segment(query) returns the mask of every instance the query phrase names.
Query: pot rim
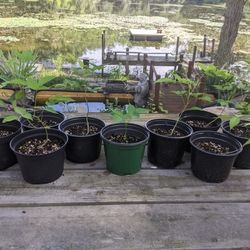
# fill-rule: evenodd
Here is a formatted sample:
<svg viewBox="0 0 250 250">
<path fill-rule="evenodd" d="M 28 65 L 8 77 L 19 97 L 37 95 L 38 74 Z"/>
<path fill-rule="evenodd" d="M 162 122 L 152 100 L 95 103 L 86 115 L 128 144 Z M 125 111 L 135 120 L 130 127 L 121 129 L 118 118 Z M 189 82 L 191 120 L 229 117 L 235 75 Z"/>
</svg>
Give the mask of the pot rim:
<svg viewBox="0 0 250 250">
<path fill-rule="evenodd" d="M 200 151 L 209 155 L 221 157 L 230 156 L 234 156 L 238 155 L 242 152 L 243 148 L 242 144 L 237 140 L 222 133 L 214 131 L 204 130 L 205 131 L 200 131 L 194 132 L 192 136 L 190 137 L 189 141 L 191 145 L 191 146 Z M 226 139 L 228 143 L 232 144 L 228 139 L 233 141 L 235 144 L 235 145 L 237 148 L 233 151 L 226 154 L 225 153 L 221 154 L 218 154 L 207 151 L 200 148 L 196 146 L 193 142 L 193 137 L 198 135 L 200 134 L 205 136 L 209 139 L 219 139 L 218 136 L 221 138 L 222 136 L 225 141 Z M 207 133 L 208 135 L 205 134 Z M 213 135 L 211 135 L 212 133 Z M 214 137 L 212 136 L 214 135 Z"/>
<path fill-rule="evenodd" d="M 145 143 L 146 144 L 149 139 L 150 135 L 146 128 L 140 125 L 132 123 L 127 123 L 127 127 L 132 126 L 136 128 L 144 130 L 146 138 L 138 142 L 134 143 L 119 143 L 108 140 L 104 135 L 104 131 L 105 129 L 109 129 L 115 126 L 123 126 L 124 128 L 125 123 L 115 123 L 107 125 L 105 127 L 104 126 L 100 132 L 101 137 L 103 140 L 104 141 L 110 144 L 116 145 L 117 146 L 121 146 L 128 147 L 137 146 Z"/>
<path fill-rule="evenodd" d="M 168 119 L 161 118 L 163 119 L 155 119 L 147 120 L 149 121 L 145 122 L 145 126 L 147 130 L 151 133 L 155 135 L 163 138 L 174 139 L 185 139 L 189 137 L 193 134 L 193 128 L 189 125 L 184 122 L 183 122 L 180 120 L 177 122 L 187 127 L 190 131 L 187 135 L 178 137 L 176 136 L 161 135 L 157 133 L 156 133 L 153 131 L 148 127 L 148 123 L 154 121 L 168 121 L 176 123 L 177 121 L 178 120 Z M 178 128 L 178 123 L 177 126 Z"/>
<path fill-rule="evenodd" d="M 66 122 L 75 120 L 77 121 L 79 119 L 86 119 L 87 117 L 85 116 L 78 116 L 80 117 L 75 117 L 66 119 L 59 124 L 59 130 L 66 134 L 68 137 L 77 138 L 87 138 L 95 136 L 101 133 L 102 128 L 106 127 L 105 126 L 105 122 L 102 120 L 98 118 L 92 117 L 88 117 L 89 120 L 90 119 L 94 120 L 99 121 L 103 124 L 103 127 L 97 132 L 93 134 L 87 135 L 79 135 L 71 134 L 73 135 L 65 133 L 64 129 L 65 130 L 68 127 L 72 125 L 66 126 L 63 130 L 62 128 L 63 124 L 67 123 Z M 78 122 L 80 123 L 75 122 L 78 124 L 81 124 L 81 121 Z"/>
<path fill-rule="evenodd" d="M 198 118 L 198 119 L 211 120 L 211 122 L 210 120 L 211 124 L 216 123 L 214 122 L 218 123 L 218 124 L 211 126 L 211 125 L 207 127 L 206 127 L 209 131 L 209 128 L 217 128 L 219 129 L 221 127 L 222 119 L 218 117 L 213 117 L 215 118 L 211 117 L 198 115 L 189 115 L 181 117 L 180 118 L 182 122 L 182 119 L 190 119 L 190 120 Z M 199 127 L 191 126 L 195 128 L 201 128 Z M 205 129 L 204 127 L 203 129 Z"/>
<path fill-rule="evenodd" d="M 235 134 L 231 132 L 230 128 L 229 127 L 229 121 L 225 121 L 223 122 L 222 122 L 221 126 L 222 130 L 228 133 L 229 135 L 230 133 L 230 136 L 237 138 L 244 139 L 242 140 L 246 140 L 250 139 L 250 138 L 242 136 L 235 135 Z M 249 123 L 249 121 L 245 120 L 240 120 L 240 122 L 247 123 Z M 228 127 L 229 129 L 227 129 Z"/>
<path fill-rule="evenodd" d="M 54 128 L 58 126 L 64 121 L 65 121 L 66 117 L 67 116 L 63 113 L 57 111 L 53 112 L 50 112 L 46 110 L 32 110 L 31 108 L 30 113 L 34 112 L 32 111 L 41 112 L 46 112 L 45 115 L 45 116 L 47 115 L 51 115 L 49 114 L 54 115 L 52 114 L 56 115 L 57 114 L 61 116 L 62 117 L 62 121 L 57 123 L 51 127 L 49 128 Z M 28 120 L 27 119 L 23 117 L 21 117 L 20 116 L 19 121 L 23 127 L 25 127 L 31 129 L 39 129 L 44 127 L 33 127 L 28 124 L 23 123 Z"/>
<path fill-rule="evenodd" d="M 28 138 L 25 137 L 25 135 L 34 134 L 32 133 L 37 132 L 39 136 L 40 135 L 42 131 L 43 133 L 45 130 L 45 128 L 36 128 L 38 129 L 28 130 L 22 133 L 17 135 L 11 140 L 9 144 L 11 149 L 15 154 L 20 156 L 31 157 L 31 158 L 36 157 L 41 157 L 51 155 L 65 148 L 68 142 L 68 138 L 67 134 L 66 134 L 59 130 L 51 128 L 49 129 L 47 129 L 48 135 L 50 131 L 54 132 L 58 132 L 65 136 L 64 144 L 57 150 L 53 152 L 47 153 L 49 154 L 35 155 L 29 155 L 21 153 L 17 151 L 13 144 L 15 140 L 19 140 L 18 139 L 23 137 L 23 139 L 19 141 L 24 141 Z M 33 137 L 35 137 L 37 136 L 35 133 Z"/>
<path fill-rule="evenodd" d="M 19 120 L 15 120 L 10 122 L 4 123 L 2 123 L 3 119 L 4 118 L 0 118 L 0 126 L 4 126 L 6 123 L 7 127 L 9 125 L 11 125 L 11 123 L 16 122 L 16 125 L 19 126 L 13 133 L 7 136 L 3 137 L 0 138 L 0 142 L 8 141 L 9 140 L 13 138 L 14 136 L 15 138 L 15 135 L 19 134 L 20 131 L 21 133 L 21 124 Z M 13 126 L 14 128 L 14 123 Z"/>
</svg>

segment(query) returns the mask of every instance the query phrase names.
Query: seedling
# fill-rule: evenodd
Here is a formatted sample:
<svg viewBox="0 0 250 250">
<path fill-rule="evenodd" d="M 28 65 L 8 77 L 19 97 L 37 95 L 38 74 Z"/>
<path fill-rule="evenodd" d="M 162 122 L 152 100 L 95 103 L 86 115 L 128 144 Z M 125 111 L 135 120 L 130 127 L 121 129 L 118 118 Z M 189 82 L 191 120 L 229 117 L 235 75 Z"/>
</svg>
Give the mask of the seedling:
<svg viewBox="0 0 250 250">
<path fill-rule="evenodd" d="M 45 128 L 46 138 L 45 142 L 49 140 L 47 131 L 48 127 L 40 118 L 37 114 L 37 110 L 41 110 L 41 107 L 37 107 L 36 102 L 33 108 L 33 112 L 30 112 L 30 107 L 21 107 L 18 103 L 22 101 L 25 97 L 25 92 L 28 90 L 35 91 L 47 89 L 46 84 L 54 78 L 50 76 L 44 76 L 46 77 L 39 78 L 29 77 L 26 79 L 14 79 L 1 83 L 1 88 L 10 85 L 14 86 L 18 90 L 8 99 L 7 103 L 1 99 L 0 105 L 7 111 L 11 106 L 12 114 L 10 115 L 5 115 L 3 122 L 9 122 L 14 120 L 18 120 L 21 118 L 25 118 L 30 125 L 34 128 L 32 121 L 37 121 Z M 49 105 L 60 102 L 66 102 L 73 101 L 71 98 L 55 96 L 48 101 L 46 105 Z M 50 112 L 55 112 L 54 110 L 48 107 L 44 107 L 42 110 Z"/>
<path fill-rule="evenodd" d="M 140 117 L 140 114 L 146 113 L 150 112 L 146 109 L 142 108 L 138 108 L 131 104 L 128 104 L 127 108 L 123 108 L 122 110 L 117 108 L 112 110 L 111 114 L 114 122 L 123 122 L 125 125 L 125 131 L 124 136 L 126 139 L 127 135 L 127 131 L 128 123 L 134 119 Z"/>
<path fill-rule="evenodd" d="M 211 102 L 211 98 L 208 94 L 199 92 L 200 85 L 200 81 L 198 80 L 193 80 L 181 77 L 177 72 L 172 72 L 169 77 L 162 78 L 156 81 L 156 83 L 165 84 L 174 84 L 178 83 L 180 85 L 181 89 L 182 90 L 172 91 L 172 92 L 178 96 L 180 96 L 182 99 L 184 106 L 181 112 L 179 117 L 176 122 L 171 132 L 170 137 L 174 134 L 176 128 L 181 118 L 183 112 L 187 109 L 191 102 L 192 98 L 196 98 L 197 100 L 208 101 L 206 102 Z"/>
</svg>

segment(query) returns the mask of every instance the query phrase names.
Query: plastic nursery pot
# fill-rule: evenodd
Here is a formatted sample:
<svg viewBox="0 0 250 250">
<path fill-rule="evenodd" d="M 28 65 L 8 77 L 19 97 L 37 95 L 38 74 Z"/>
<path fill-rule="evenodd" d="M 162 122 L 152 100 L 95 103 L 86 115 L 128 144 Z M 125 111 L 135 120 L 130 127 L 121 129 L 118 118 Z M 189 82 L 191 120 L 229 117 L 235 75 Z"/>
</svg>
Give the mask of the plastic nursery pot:
<svg viewBox="0 0 250 250">
<path fill-rule="evenodd" d="M 250 145 L 245 145 L 247 146 L 244 146 L 242 151 L 237 158 L 235 162 L 234 167 L 238 168 L 239 169 L 250 169 Z M 222 123 L 222 128 L 223 132 L 233 138 L 237 139 L 243 145 L 247 142 L 249 138 L 245 137 L 238 136 L 236 135 L 231 131 L 230 130 L 229 122 L 227 121 L 226 121 Z M 241 120 L 240 125 L 243 124 L 249 123 L 249 121 L 247 121 Z"/>
<path fill-rule="evenodd" d="M 221 125 L 222 120 L 218 117 L 218 116 L 206 111 L 198 110 L 188 110 L 184 112 L 183 112 L 181 116 L 181 121 L 185 122 L 192 127 L 192 128 L 194 132 L 201 131 L 208 131 L 206 130 L 213 131 L 218 131 Z M 199 121 L 204 122 L 209 125 L 206 127 L 202 127 L 194 126 L 189 123 L 189 121 L 194 121 L 192 122 Z M 191 152 L 191 146 L 189 142 L 188 141 L 185 151 L 190 152 Z"/>
<path fill-rule="evenodd" d="M 212 131 L 202 131 L 196 132 L 190 137 L 190 142 L 192 147 L 191 152 L 191 168 L 194 175 L 198 178 L 206 182 L 218 183 L 225 181 L 228 177 L 235 161 L 237 157 L 242 150 L 242 145 L 235 139 L 224 134 Z M 200 148 L 195 144 L 198 142 L 211 142 L 222 145 L 224 147 L 228 147 L 229 149 L 228 153 L 218 154 L 209 152 L 204 150 Z"/>
<path fill-rule="evenodd" d="M 3 170 L 8 168 L 15 164 L 17 161 L 15 154 L 14 154 L 10 148 L 9 144 L 10 142 L 16 135 L 21 133 L 21 126 L 20 122 L 16 121 L 9 122 L 7 123 L 3 123 L 3 119 L 1 117 L 0 122 L 0 129 L 2 129 L 13 132 L 13 133 L 7 136 L 3 137 L 0 138 L 0 170 Z"/>
<path fill-rule="evenodd" d="M 194 116 L 198 116 L 207 117 L 214 118 L 218 117 L 217 115 L 207 111 L 203 110 L 191 109 L 187 109 L 189 110 L 186 110 L 180 114 L 182 116 L 180 117 L 192 116 L 190 117 Z"/>
<path fill-rule="evenodd" d="M 35 116 L 39 117 L 42 121 L 52 121 L 53 123 L 53 125 L 49 127 L 51 128 L 58 129 L 59 124 L 65 120 L 65 115 L 59 112 L 51 112 L 43 110 L 39 110 L 35 111 Z M 27 119 L 23 118 L 21 118 L 20 121 L 22 125 L 22 127 L 24 131 L 32 129 L 44 127 L 45 126 L 41 126 L 37 127 L 32 125 L 32 121 L 28 121 Z M 33 115 L 34 113 L 34 111 L 30 111 L 32 112 Z"/>
<path fill-rule="evenodd" d="M 193 130 L 190 126 L 183 122 L 179 121 L 175 129 L 184 135 L 179 137 L 175 136 L 160 135 L 153 131 L 155 128 L 173 129 L 177 121 L 173 120 L 165 119 L 155 119 L 147 122 L 146 127 L 150 133 L 150 138 L 148 148 L 148 160 L 153 164 L 161 168 L 172 169 L 181 163 L 187 143 L 189 138 L 193 132 Z"/>
<path fill-rule="evenodd" d="M 65 152 L 65 148 L 68 140 L 68 138 L 66 134 L 58 130 L 54 129 L 46 129 L 48 130 L 42 129 L 32 129 L 14 137 L 10 143 L 10 146 L 17 158 L 18 163 L 19 163 L 24 180 L 32 184 L 43 184 L 52 182 L 58 179 L 62 175 L 64 167 Z M 17 151 L 17 148 L 23 143 L 28 140 L 36 138 L 45 138 L 47 131 L 49 138 L 55 138 L 59 139 L 63 141 L 62 147 L 58 150 L 52 153 L 45 155 L 40 155 L 36 156 L 32 155 L 26 155 L 21 153 Z"/>
<path fill-rule="evenodd" d="M 94 134 L 84 136 L 74 135 L 69 135 L 68 133 L 68 142 L 66 148 L 66 153 L 67 159 L 73 162 L 80 163 L 85 163 L 94 161 L 99 158 L 100 153 L 101 149 L 101 140 L 100 133 L 101 129 L 105 126 L 105 124 L 102 120 L 95 118 L 93 118 L 89 117 L 88 120 L 89 124 L 94 126 L 98 128 L 98 132 Z M 73 118 L 66 120 L 59 125 L 59 129 L 64 132 L 69 127 L 75 125 L 86 124 L 86 117 L 76 117 L 78 118 Z"/>
<path fill-rule="evenodd" d="M 136 173 L 140 171 L 145 149 L 145 146 L 149 138 L 149 134 L 145 128 L 141 126 L 134 124 L 130 123 L 126 124 L 122 123 L 114 124 L 104 127 L 101 131 L 101 136 L 104 142 L 104 148 L 105 152 L 107 169 L 114 174 L 121 175 L 131 175 Z M 114 135 L 120 134 L 124 134 L 126 130 L 127 135 L 139 137 L 141 141 L 134 143 L 118 143 L 108 140 L 109 136 Z"/>
</svg>

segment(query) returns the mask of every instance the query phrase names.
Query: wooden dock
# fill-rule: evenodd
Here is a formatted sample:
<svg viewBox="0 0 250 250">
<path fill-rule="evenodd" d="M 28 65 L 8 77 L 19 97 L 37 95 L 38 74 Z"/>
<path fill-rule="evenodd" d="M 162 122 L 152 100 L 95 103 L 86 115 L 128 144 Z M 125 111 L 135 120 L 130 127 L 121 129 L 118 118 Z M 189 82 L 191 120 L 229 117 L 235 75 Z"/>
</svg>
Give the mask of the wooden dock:
<svg viewBox="0 0 250 250">
<path fill-rule="evenodd" d="M 198 50 L 198 47 L 195 45 L 192 53 L 186 53 L 180 52 L 180 37 L 177 37 L 176 42 L 175 53 L 163 52 L 140 52 L 131 50 L 127 47 L 125 51 L 106 51 L 106 33 L 107 32 L 103 31 L 102 36 L 102 65 L 124 65 L 126 70 L 126 74 L 129 74 L 129 66 L 143 66 L 144 72 L 147 72 L 147 68 L 152 63 L 156 66 L 171 66 L 176 69 L 179 64 L 184 63 L 188 65 L 188 67 L 193 67 L 195 63 L 211 63 L 214 61 L 215 53 L 215 39 L 209 40 L 205 34 L 202 43 L 202 50 Z M 208 51 L 208 41 L 211 42 L 210 51 Z"/>
<path fill-rule="evenodd" d="M 74 164 L 66 161 L 64 174 L 60 179 L 53 183 L 45 185 L 31 185 L 24 182 L 21 176 L 19 168 L 15 166 L 0 174 L 0 249 L 29 250 L 51 249 L 55 250 L 102 249 L 176 249 L 181 250 L 250 249 L 250 170 L 232 170 L 230 177 L 226 182 L 219 184 L 210 184 L 202 182 L 193 176 L 190 170 L 189 156 L 185 157 L 186 162 L 174 170 L 164 170 L 156 168 L 148 162 L 145 155 L 143 163 L 143 168 L 138 174 L 131 176 L 115 176 L 106 171 L 103 152 L 101 158 L 95 162 L 88 164 Z M 146 116 L 141 116 L 140 125 L 150 118 L 163 117 L 158 115 Z M 108 123 L 110 119 L 109 114 L 97 114 Z"/>
<path fill-rule="evenodd" d="M 165 35 L 161 33 L 161 30 L 157 30 L 139 29 L 131 29 L 129 30 L 130 36 L 130 40 L 135 41 L 147 41 L 162 42 L 162 40 L 164 36 Z"/>
</svg>

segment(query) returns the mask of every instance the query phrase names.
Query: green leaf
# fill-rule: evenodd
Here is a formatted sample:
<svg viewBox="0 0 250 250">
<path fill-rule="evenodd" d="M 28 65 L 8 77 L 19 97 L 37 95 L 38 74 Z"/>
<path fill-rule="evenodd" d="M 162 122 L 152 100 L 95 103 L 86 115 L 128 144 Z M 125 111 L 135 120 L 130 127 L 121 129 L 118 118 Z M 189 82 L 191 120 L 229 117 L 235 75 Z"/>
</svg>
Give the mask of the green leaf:
<svg viewBox="0 0 250 250">
<path fill-rule="evenodd" d="M 127 113 L 129 114 L 133 114 L 137 111 L 136 110 L 135 106 L 134 106 L 130 104 L 128 104 Z"/>
<path fill-rule="evenodd" d="M 4 101 L 0 99 L 0 107 L 4 107 L 5 105 Z"/>
<path fill-rule="evenodd" d="M 24 98 L 25 96 L 25 95 L 24 91 L 16 91 L 15 94 L 15 100 L 20 100 Z"/>
<path fill-rule="evenodd" d="M 49 107 L 45 107 L 44 110 L 52 113 L 56 113 L 58 112 L 53 109 L 54 108 Z"/>
<path fill-rule="evenodd" d="M 13 106 L 15 112 L 21 116 L 22 117 L 29 120 L 32 120 L 32 114 L 26 110 L 27 109 L 21 107 Z"/>
<path fill-rule="evenodd" d="M 112 117 L 114 122 L 120 122 L 124 121 L 124 113 L 118 110 L 112 110 Z"/>
<path fill-rule="evenodd" d="M 184 90 L 178 90 L 176 91 L 171 91 L 171 93 L 173 93 L 177 95 L 178 96 L 184 96 L 188 93 Z"/>
<path fill-rule="evenodd" d="M 250 139 L 243 145 L 244 146 L 250 145 Z"/>
<path fill-rule="evenodd" d="M 172 84 L 176 83 L 176 80 L 168 78 L 160 78 L 162 79 L 158 79 L 155 83 L 168 84 Z"/>
<path fill-rule="evenodd" d="M 208 102 L 212 102 L 212 100 L 211 96 L 207 95 L 203 95 L 203 96 L 197 98 L 200 100 Z"/>
<path fill-rule="evenodd" d="M 230 119 L 229 123 L 230 127 L 230 131 L 231 130 L 235 127 L 240 123 L 240 117 L 238 116 L 234 116 L 234 117 Z"/>
<path fill-rule="evenodd" d="M 17 120 L 19 119 L 19 116 L 15 115 L 9 115 L 11 116 L 7 116 L 3 119 L 3 123 L 5 123 Z"/>
<path fill-rule="evenodd" d="M 12 85 L 21 86 L 19 85 L 26 86 L 27 84 L 27 82 L 25 80 L 16 78 L 17 79 L 12 79 L 8 81 L 5 82 L 6 87 L 8 85 Z"/>
</svg>

